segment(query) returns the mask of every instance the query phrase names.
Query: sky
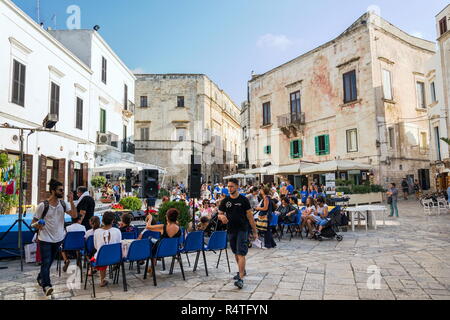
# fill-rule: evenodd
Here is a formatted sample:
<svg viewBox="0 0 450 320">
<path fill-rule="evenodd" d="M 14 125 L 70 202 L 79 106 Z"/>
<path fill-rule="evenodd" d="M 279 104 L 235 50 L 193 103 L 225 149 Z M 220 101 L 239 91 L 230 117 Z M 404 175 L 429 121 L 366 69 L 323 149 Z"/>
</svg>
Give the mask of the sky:
<svg viewBox="0 0 450 320">
<path fill-rule="evenodd" d="M 66 12 L 69 6 L 76 5 L 80 8 L 81 28 L 90 29 L 95 25 L 100 25 L 99 33 L 130 69 L 137 73 L 204 73 L 230 96 L 238 106 L 247 98 L 247 82 L 250 78 L 252 71 L 257 74 L 263 73 L 335 38 L 370 8 L 374 8 L 383 18 L 410 34 L 432 41 L 436 40 L 435 17 L 449 2 L 444 0 L 299 0 L 114 0 L 40 0 L 40 17 L 45 26 L 60 29 L 67 29 L 67 21 L 71 14 Z M 37 0 L 13 0 L 21 8 L 37 22 Z"/>
</svg>

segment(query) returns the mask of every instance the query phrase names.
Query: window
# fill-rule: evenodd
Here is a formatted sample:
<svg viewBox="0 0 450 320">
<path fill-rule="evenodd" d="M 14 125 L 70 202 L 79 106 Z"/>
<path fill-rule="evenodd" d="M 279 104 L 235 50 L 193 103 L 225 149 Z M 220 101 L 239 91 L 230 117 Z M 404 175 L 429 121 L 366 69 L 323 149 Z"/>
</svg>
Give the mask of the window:
<svg viewBox="0 0 450 320">
<path fill-rule="evenodd" d="M 445 17 L 439 21 L 440 35 L 445 34 L 443 33 L 447 32 L 447 18 Z"/>
<path fill-rule="evenodd" d="M 83 100 L 77 97 L 76 102 L 76 128 L 82 130 L 83 126 Z"/>
<path fill-rule="evenodd" d="M 419 144 L 420 143 L 419 147 L 423 149 L 424 148 L 428 148 L 427 133 L 425 132 L 421 132 L 420 135 L 420 140 Z"/>
<path fill-rule="evenodd" d="M 140 99 L 140 107 L 144 108 L 148 107 L 148 100 L 147 96 L 141 96 Z"/>
<path fill-rule="evenodd" d="M 271 146 L 265 146 L 264 149 L 264 153 L 267 154 L 271 154 Z"/>
<path fill-rule="evenodd" d="M 349 72 L 348 72 L 343 75 L 344 89 L 344 103 L 352 102 L 357 100 L 357 94 L 356 75 L 356 71 L 354 70 Z"/>
<path fill-rule="evenodd" d="M 437 125 L 435 128 L 434 126 L 435 140 L 436 146 L 436 150 L 437 160 L 439 161 L 443 160 L 441 158 L 440 138 L 439 128 Z"/>
<path fill-rule="evenodd" d="M 51 83 L 51 89 L 50 108 L 50 112 L 51 114 L 55 114 L 59 116 L 59 105 L 60 91 L 60 87 L 54 83 L 52 81 Z"/>
<path fill-rule="evenodd" d="M 327 155 L 330 153 L 329 146 L 329 135 L 323 135 L 315 137 L 315 145 L 316 155 Z"/>
<path fill-rule="evenodd" d="M 126 84 L 124 86 L 124 109 L 127 110 L 128 110 L 128 88 Z"/>
<path fill-rule="evenodd" d="M 22 64 L 15 60 L 14 59 L 13 73 L 12 98 L 12 102 L 18 105 L 23 106 L 24 106 L 25 88 L 25 81 L 26 69 L 25 65 Z"/>
<path fill-rule="evenodd" d="M 102 58 L 102 81 L 105 85 L 107 82 L 107 61 L 103 56 Z"/>
<path fill-rule="evenodd" d="M 184 100 L 184 96 L 178 96 L 177 99 L 177 107 L 185 107 Z"/>
<path fill-rule="evenodd" d="M 384 99 L 391 100 L 393 99 L 392 93 L 391 78 L 391 72 L 383 69 L 382 72 L 383 89 Z"/>
<path fill-rule="evenodd" d="M 346 131 L 347 145 L 347 152 L 357 152 L 358 150 L 357 133 L 357 129 L 351 129 Z"/>
<path fill-rule="evenodd" d="M 430 87 L 432 102 L 437 102 L 436 93 L 435 86 L 435 82 L 431 82 Z"/>
<path fill-rule="evenodd" d="M 100 133 L 106 133 L 106 110 L 102 109 L 100 109 Z"/>
<path fill-rule="evenodd" d="M 290 142 L 290 157 L 294 159 L 298 159 L 302 157 L 303 156 L 302 149 L 302 141 L 300 140 L 295 140 Z"/>
<path fill-rule="evenodd" d="M 263 104 L 263 125 L 267 125 L 271 123 L 271 117 L 270 106 L 270 102 L 268 102 Z"/>
<path fill-rule="evenodd" d="M 388 128 L 389 147 L 391 148 L 395 148 L 395 141 L 394 128 L 390 127 L 392 128 Z"/>
<path fill-rule="evenodd" d="M 127 139 L 127 126 L 125 125 L 123 125 L 123 137 L 122 148 L 122 152 L 128 152 Z"/>
<path fill-rule="evenodd" d="M 301 110 L 301 106 L 300 91 L 296 91 L 298 92 L 291 93 L 290 96 L 291 117 L 291 122 L 294 122 L 300 119 Z"/>
<path fill-rule="evenodd" d="M 140 130 L 140 134 L 141 140 L 147 140 L 145 141 L 149 140 L 149 128 L 141 128 Z"/>
<path fill-rule="evenodd" d="M 417 107 L 420 108 L 424 109 L 426 108 L 425 91 L 425 86 L 423 82 L 417 81 L 419 82 L 416 82 L 417 100 Z"/>
<path fill-rule="evenodd" d="M 179 141 L 185 141 L 186 139 L 186 129 L 184 128 L 176 128 L 176 140 Z"/>
</svg>

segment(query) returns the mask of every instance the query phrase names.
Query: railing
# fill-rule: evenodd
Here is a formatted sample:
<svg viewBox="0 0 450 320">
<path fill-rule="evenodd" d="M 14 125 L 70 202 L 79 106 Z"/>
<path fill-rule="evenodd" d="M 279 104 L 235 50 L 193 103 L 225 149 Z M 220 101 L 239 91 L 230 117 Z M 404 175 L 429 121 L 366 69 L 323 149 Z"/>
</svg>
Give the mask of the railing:
<svg viewBox="0 0 450 320">
<path fill-rule="evenodd" d="M 135 154 L 135 144 L 130 142 L 124 141 L 122 143 L 122 152 L 127 153 Z"/>
<path fill-rule="evenodd" d="M 282 115 L 277 117 L 278 127 L 281 128 L 296 124 L 302 125 L 305 124 L 305 115 L 304 111 L 299 113 L 290 113 Z"/>
</svg>

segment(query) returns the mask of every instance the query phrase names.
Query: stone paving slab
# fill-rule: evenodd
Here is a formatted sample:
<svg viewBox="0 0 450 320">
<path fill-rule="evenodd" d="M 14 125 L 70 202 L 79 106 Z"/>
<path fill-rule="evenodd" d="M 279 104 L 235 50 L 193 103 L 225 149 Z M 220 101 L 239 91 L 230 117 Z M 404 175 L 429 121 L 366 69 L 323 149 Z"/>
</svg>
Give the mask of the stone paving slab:
<svg viewBox="0 0 450 320">
<path fill-rule="evenodd" d="M 338 300 L 450 300 L 450 213 L 439 216 L 424 216 L 423 211 L 415 200 L 399 202 L 400 218 L 389 218 L 384 226 L 378 220 L 378 230 L 365 231 L 364 225 L 357 227 L 355 232 L 342 232 L 344 239 L 341 243 L 334 240 L 317 241 L 297 238 L 290 240 L 286 237 L 278 244 L 276 249 L 266 250 L 251 248 L 247 257 L 247 274 L 244 289 L 240 290 L 234 286 L 232 278 L 237 272 L 234 258 L 229 250 L 232 273 L 228 272 L 225 254 L 216 270 L 217 254 L 207 253 L 209 276 L 205 275 L 203 262 L 200 261 L 199 270 L 194 273 L 184 257 L 186 281 L 182 279 L 180 270 L 177 265 L 172 276 L 157 266 L 157 288 L 150 277 L 143 279 L 143 273 L 137 275 L 136 270 L 126 270 L 128 291 L 124 293 L 121 278 L 118 284 L 111 284 L 104 288 L 99 288 L 99 277 L 95 276 L 97 300 L 135 300 L 171 300 L 175 299 L 194 300 Z M 0 260 L 0 265 L 9 267 L 0 271 L 0 300 L 47 300 L 35 280 L 40 269 L 32 264 L 25 265 L 24 272 L 20 272 L 20 262 L 16 260 Z M 55 265 L 52 269 L 52 280 L 55 291 L 50 299 L 92 300 L 92 288 L 89 280 L 87 291 L 83 289 L 84 283 L 72 290 L 67 284 L 70 274 L 56 275 Z M 369 289 L 368 282 L 373 285 L 375 272 L 380 275 L 379 289 Z"/>
</svg>

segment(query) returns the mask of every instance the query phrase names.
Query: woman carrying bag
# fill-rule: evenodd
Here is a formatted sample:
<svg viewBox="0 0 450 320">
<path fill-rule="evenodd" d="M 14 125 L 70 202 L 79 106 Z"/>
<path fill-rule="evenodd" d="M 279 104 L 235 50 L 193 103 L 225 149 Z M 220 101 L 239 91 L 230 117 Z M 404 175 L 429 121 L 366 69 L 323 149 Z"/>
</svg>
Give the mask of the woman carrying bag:
<svg viewBox="0 0 450 320">
<path fill-rule="evenodd" d="M 259 212 L 257 223 L 257 228 L 260 233 L 264 235 L 264 247 L 268 249 L 277 247 L 273 238 L 271 229 L 267 226 L 269 226 L 273 211 L 272 202 L 269 195 L 270 193 L 270 188 L 262 188 L 260 192 L 262 199 L 263 197 L 263 202 L 261 207 L 256 207 L 255 210 Z"/>
</svg>

